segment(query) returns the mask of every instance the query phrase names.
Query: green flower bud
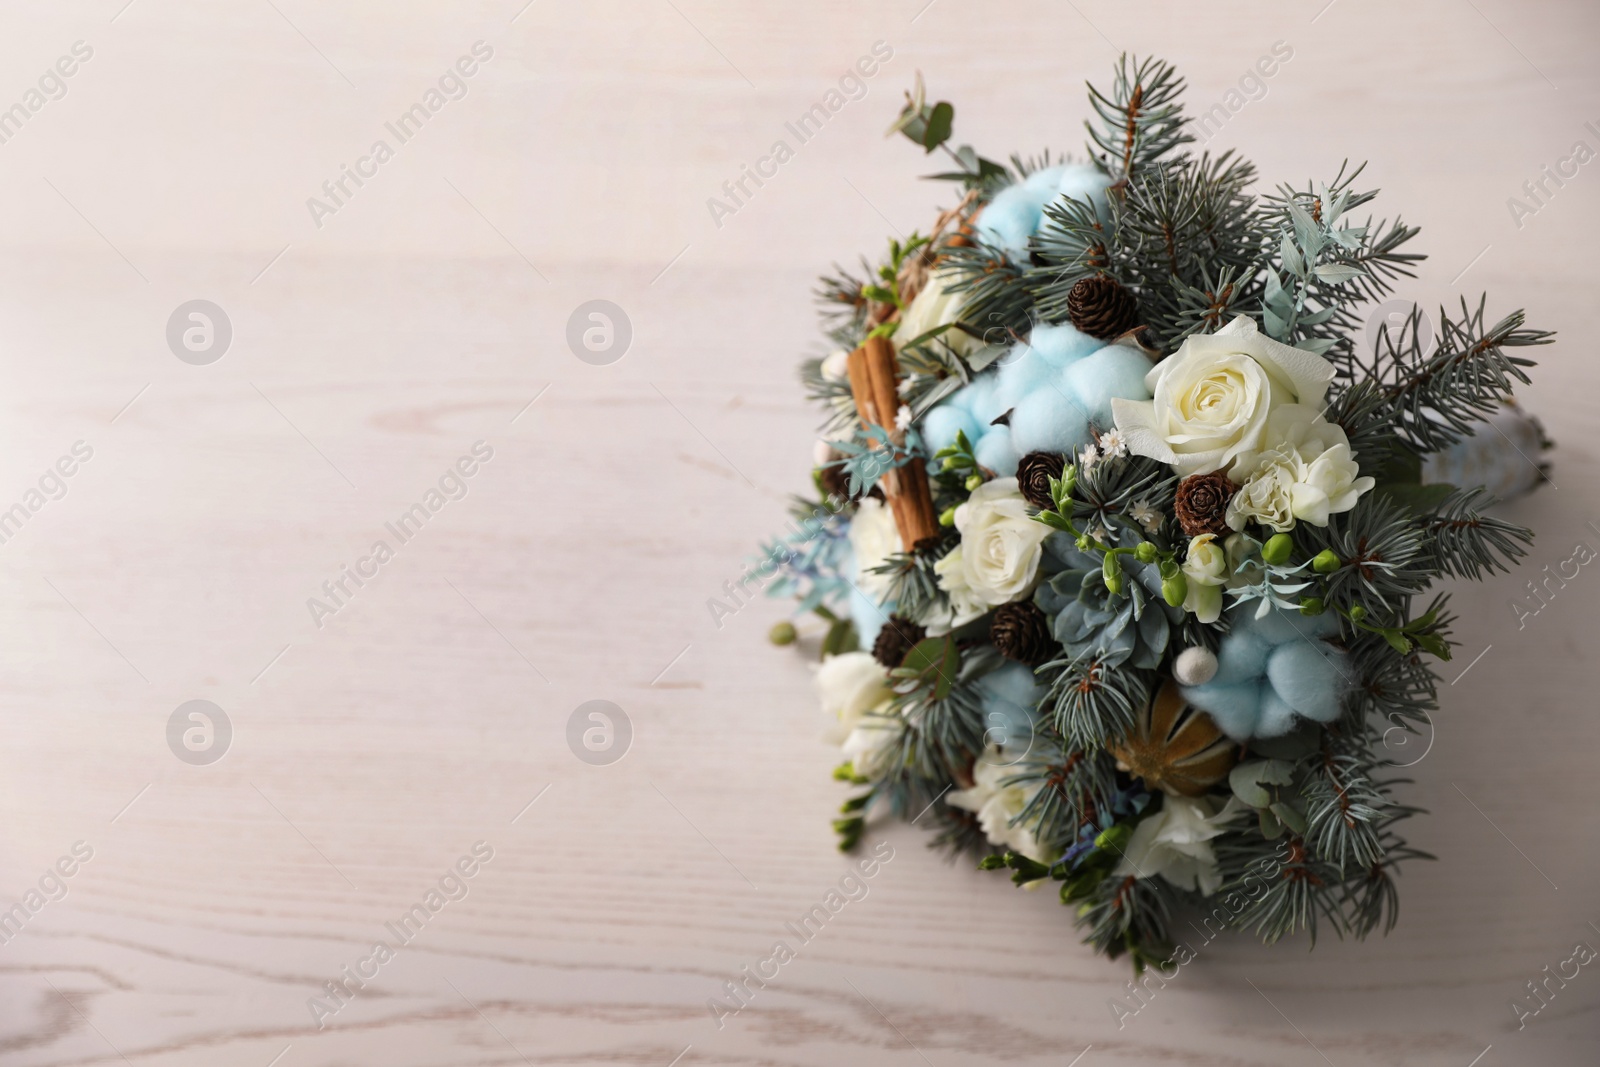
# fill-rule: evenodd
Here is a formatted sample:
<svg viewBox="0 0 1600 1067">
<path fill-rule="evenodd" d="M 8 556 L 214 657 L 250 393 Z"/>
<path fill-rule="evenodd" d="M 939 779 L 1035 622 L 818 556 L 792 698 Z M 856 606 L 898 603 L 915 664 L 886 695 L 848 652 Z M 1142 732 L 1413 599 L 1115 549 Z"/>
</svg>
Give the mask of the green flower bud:
<svg viewBox="0 0 1600 1067">
<path fill-rule="evenodd" d="M 797 638 L 797 632 L 795 626 L 790 621 L 780 621 L 771 628 L 768 635 L 770 642 L 777 646 L 784 646 L 794 643 Z"/>
<path fill-rule="evenodd" d="M 1274 535 L 1263 544 L 1261 552 L 1264 561 L 1272 565 L 1281 565 L 1288 562 L 1292 553 L 1293 545 L 1291 537 L 1285 533 L 1279 533 Z"/>
<path fill-rule="evenodd" d="M 1096 848 L 1111 850 L 1120 854 L 1127 844 L 1133 833 L 1132 828 L 1124 824 L 1117 824 L 1103 831 L 1094 839 Z"/>
<path fill-rule="evenodd" d="M 951 506 L 943 511 L 939 516 L 939 524 L 943 527 L 949 527 L 954 525 L 955 518 L 956 506 Z"/>
<path fill-rule="evenodd" d="M 1368 613 L 1366 609 L 1360 604 L 1356 604 L 1349 609 L 1349 617 L 1354 621 L 1359 622 L 1365 619 Z"/>
<path fill-rule="evenodd" d="M 1158 558 L 1158 549 L 1152 542 L 1144 541 L 1135 547 L 1134 556 L 1142 563 L 1152 563 Z"/>
<path fill-rule="evenodd" d="M 948 471 L 956 469 L 959 464 L 956 455 L 950 455 L 943 458 L 942 469 Z"/>
<path fill-rule="evenodd" d="M 1329 574 L 1339 569 L 1342 565 L 1340 558 L 1331 550 L 1325 549 L 1312 559 L 1312 569 L 1318 574 Z"/>
<path fill-rule="evenodd" d="M 1321 615 L 1325 610 L 1325 603 L 1321 598 L 1313 597 L 1306 597 L 1300 602 L 1299 607 L 1301 614 L 1308 616 L 1314 616 Z"/>
<path fill-rule="evenodd" d="M 969 492 L 975 490 L 984 484 L 984 479 L 980 474 L 974 473 L 967 478 L 965 482 L 965 487 Z"/>
<path fill-rule="evenodd" d="M 1188 590 L 1186 577 L 1180 572 L 1163 580 L 1161 588 L 1164 599 L 1169 606 L 1176 607 L 1181 607 L 1186 599 Z"/>
<path fill-rule="evenodd" d="M 1112 594 L 1121 594 L 1124 585 L 1122 569 L 1117 555 L 1108 552 L 1103 559 L 1103 576 L 1106 587 Z"/>
</svg>

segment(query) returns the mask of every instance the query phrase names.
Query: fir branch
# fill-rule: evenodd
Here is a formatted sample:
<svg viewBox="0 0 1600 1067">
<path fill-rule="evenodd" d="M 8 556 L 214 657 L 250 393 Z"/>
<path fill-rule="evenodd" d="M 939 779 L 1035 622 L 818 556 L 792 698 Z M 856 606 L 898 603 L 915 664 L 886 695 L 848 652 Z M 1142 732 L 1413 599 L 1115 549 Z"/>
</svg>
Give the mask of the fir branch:
<svg viewBox="0 0 1600 1067">
<path fill-rule="evenodd" d="M 1109 96 L 1090 84 L 1088 98 L 1100 121 L 1100 127 L 1085 122 L 1092 144 L 1090 156 L 1098 154 L 1099 164 L 1114 181 L 1126 179 L 1173 150 L 1195 139 L 1184 130 L 1185 120 L 1180 99 L 1186 83 L 1169 63 L 1148 57 L 1142 61 L 1125 55 L 1120 57 Z"/>
<path fill-rule="evenodd" d="M 1482 486 L 1454 492 L 1431 514 L 1420 520 L 1420 534 L 1437 570 L 1447 575 L 1478 580 L 1500 571 L 1509 571 L 1511 565 L 1524 556 L 1533 539 L 1532 530 L 1486 514 L 1482 511 L 1496 501 Z"/>
</svg>

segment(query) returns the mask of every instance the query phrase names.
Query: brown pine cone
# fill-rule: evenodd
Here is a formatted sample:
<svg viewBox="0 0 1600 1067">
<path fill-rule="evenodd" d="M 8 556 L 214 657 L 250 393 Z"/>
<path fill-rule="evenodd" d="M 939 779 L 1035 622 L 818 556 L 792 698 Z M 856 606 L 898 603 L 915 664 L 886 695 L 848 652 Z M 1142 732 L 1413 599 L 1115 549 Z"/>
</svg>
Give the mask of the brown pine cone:
<svg viewBox="0 0 1600 1067">
<path fill-rule="evenodd" d="M 1007 658 L 1035 668 L 1053 657 L 1058 646 L 1051 634 L 1049 620 L 1043 611 L 1031 602 L 1023 601 L 1003 605 L 996 610 L 991 622 L 990 639 L 997 651 Z"/>
<path fill-rule="evenodd" d="M 874 643 L 872 655 L 880 664 L 889 669 L 899 668 L 912 648 L 926 637 L 925 628 L 898 615 L 891 615 L 880 631 Z"/>
<path fill-rule="evenodd" d="M 1138 325 L 1139 314 L 1136 300 L 1131 292 L 1114 279 L 1106 275 L 1097 275 L 1080 279 L 1068 293 L 1068 312 L 1071 323 L 1081 332 L 1102 340 L 1112 340 Z"/>
<path fill-rule="evenodd" d="M 1017 475 L 1020 492 L 1029 503 L 1043 510 L 1053 509 L 1054 503 L 1050 495 L 1049 482 L 1051 478 L 1060 479 L 1065 465 L 1065 457 L 1056 453 L 1036 451 L 1024 455 L 1019 461 Z"/>
<path fill-rule="evenodd" d="M 1237 488 L 1221 470 L 1209 473 L 1193 475 L 1182 480 L 1176 490 L 1174 512 L 1185 534 L 1192 537 L 1208 533 L 1221 535 L 1231 532 L 1226 522 L 1227 507 Z"/>
</svg>

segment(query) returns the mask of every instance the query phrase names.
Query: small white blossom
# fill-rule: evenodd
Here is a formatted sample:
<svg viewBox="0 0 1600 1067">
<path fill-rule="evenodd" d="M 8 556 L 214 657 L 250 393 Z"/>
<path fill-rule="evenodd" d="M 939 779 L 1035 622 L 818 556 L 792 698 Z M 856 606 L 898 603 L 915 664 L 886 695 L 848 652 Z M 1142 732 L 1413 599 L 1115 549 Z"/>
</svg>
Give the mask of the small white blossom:
<svg viewBox="0 0 1600 1067">
<path fill-rule="evenodd" d="M 1107 543 L 1108 531 L 1104 525 L 1097 525 L 1088 531 L 1090 536 L 1097 542 L 1103 545 Z"/>
<path fill-rule="evenodd" d="M 1131 505 L 1128 513 L 1130 518 L 1137 522 L 1149 533 L 1157 533 L 1163 517 L 1145 499 L 1140 499 Z"/>
<path fill-rule="evenodd" d="M 910 378 L 903 378 L 897 383 L 896 390 L 898 395 L 903 398 L 910 394 L 912 383 Z"/>
<path fill-rule="evenodd" d="M 1119 430 L 1112 428 L 1100 435 L 1099 446 L 1105 458 L 1118 458 L 1128 455 L 1128 446 L 1125 438 Z"/>
<path fill-rule="evenodd" d="M 895 421 L 895 428 L 899 431 L 903 432 L 909 428 L 912 422 L 912 413 L 910 407 L 902 404 L 897 411 Z"/>
<path fill-rule="evenodd" d="M 1093 444 L 1084 446 L 1080 454 L 1080 467 L 1084 473 L 1088 473 L 1093 467 L 1099 458 L 1099 453 Z"/>
</svg>

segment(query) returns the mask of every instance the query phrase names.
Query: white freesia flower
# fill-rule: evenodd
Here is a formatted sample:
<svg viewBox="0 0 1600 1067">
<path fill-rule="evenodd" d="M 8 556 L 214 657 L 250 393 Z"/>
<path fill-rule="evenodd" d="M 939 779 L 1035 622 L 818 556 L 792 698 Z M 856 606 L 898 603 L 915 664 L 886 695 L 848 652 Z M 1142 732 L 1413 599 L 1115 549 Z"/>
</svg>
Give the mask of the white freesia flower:
<svg viewBox="0 0 1600 1067">
<path fill-rule="evenodd" d="M 1187 589 L 1183 609 L 1195 614 L 1200 623 L 1215 623 L 1222 612 L 1222 588 L 1230 572 L 1228 559 L 1223 546 L 1217 543 L 1216 535 L 1208 533 L 1192 537 L 1181 568 L 1187 580 Z"/>
<path fill-rule="evenodd" d="M 872 573 L 873 569 L 885 563 L 890 555 L 900 551 L 902 547 L 892 509 L 876 497 L 867 496 L 862 499 L 850 523 L 848 537 L 856 563 L 857 571 L 855 578 L 857 586 L 881 605 L 890 585 L 890 575 Z"/>
<path fill-rule="evenodd" d="M 934 272 L 903 312 L 892 339 L 897 348 L 939 327 L 958 321 L 965 296 L 949 291 L 944 273 Z M 937 343 L 945 344 L 962 356 L 972 355 L 981 345 L 981 341 L 953 325 L 938 335 Z"/>
<path fill-rule="evenodd" d="M 1101 451 L 1106 458 L 1119 458 L 1128 455 L 1128 445 L 1123 435 L 1119 430 L 1111 428 L 1099 436 L 1099 446 Z"/>
<path fill-rule="evenodd" d="M 892 697 L 886 672 L 870 653 L 859 651 L 830 656 L 824 659 L 815 676 L 815 683 L 822 707 L 829 720 L 827 734 L 830 741 L 838 743 L 853 731 L 866 713 L 880 706 Z"/>
<path fill-rule="evenodd" d="M 1258 332 L 1253 320 L 1242 315 L 1213 335 L 1189 335 L 1177 351 L 1160 362 L 1146 375 L 1145 384 L 1154 397 L 1150 402 L 1112 398 L 1113 418 L 1130 451 L 1170 465 L 1181 477 L 1228 468 L 1242 452 L 1259 451 L 1273 443 L 1266 440 L 1267 421 L 1273 410 L 1285 404 L 1320 404 L 1334 373 L 1332 365 L 1318 355 L 1280 343 Z"/>
<path fill-rule="evenodd" d="M 1025 809 L 1042 785 L 1036 781 L 1030 784 L 1004 784 L 1006 779 L 1019 775 L 1018 767 L 1001 762 L 999 751 L 991 746 L 976 763 L 973 770 L 974 785 L 968 789 L 951 791 L 946 794 L 947 804 L 975 813 L 988 841 L 992 844 L 1004 846 L 1037 862 L 1048 863 L 1052 860 L 1040 845 L 1030 825 L 1011 825 L 1011 820 Z"/>
<path fill-rule="evenodd" d="M 991 480 L 973 491 L 967 502 L 957 507 L 953 521 L 962 538 L 959 546 L 934 566 L 940 586 L 950 594 L 957 621 L 951 621 L 952 628 L 980 615 L 986 610 L 1030 595 L 1037 583 L 1042 544 L 1051 529 L 1029 517 L 1029 508 L 1019 489 L 1016 477 Z"/>
<path fill-rule="evenodd" d="M 842 753 L 850 760 L 854 774 L 860 777 L 876 779 L 890 770 L 905 725 L 900 718 L 881 715 L 870 715 L 861 719 L 843 742 Z"/>
<path fill-rule="evenodd" d="M 1322 418 L 1316 410 L 1302 405 L 1287 405 L 1276 410 L 1268 421 L 1267 440 L 1277 444 L 1266 451 L 1241 453 L 1235 464 L 1235 480 L 1242 481 L 1241 489 L 1230 502 L 1227 513 L 1228 525 L 1241 531 L 1251 519 L 1280 533 L 1292 529 L 1298 520 L 1325 527 L 1331 515 L 1352 509 L 1361 495 L 1374 487 L 1375 479 L 1361 476 L 1343 428 Z"/>
<path fill-rule="evenodd" d="M 1221 811 L 1214 814 L 1208 800 L 1166 795 L 1161 811 L 1142 820 L 1137 826 L 1114 873 L 1116 877 L 1150 878 L 1159 875 L 1178 887 L 1198 891 L 1205 896 L 1213 895 L 1222 884 L 1220 870 L 1210 841 L 1224 832 L 1226 824 L 1239 809 L 1237 799 L 1231 799 Z"/>
<path fill-rule="evenodd" d="M 1130 518 L 1137 522 L 1149 533 L 1156 533 L 1161 525 L 1162 515 L 1146 500 L 1142 498 L 1133 503 L 1128 512 Z"/>
</svg>

